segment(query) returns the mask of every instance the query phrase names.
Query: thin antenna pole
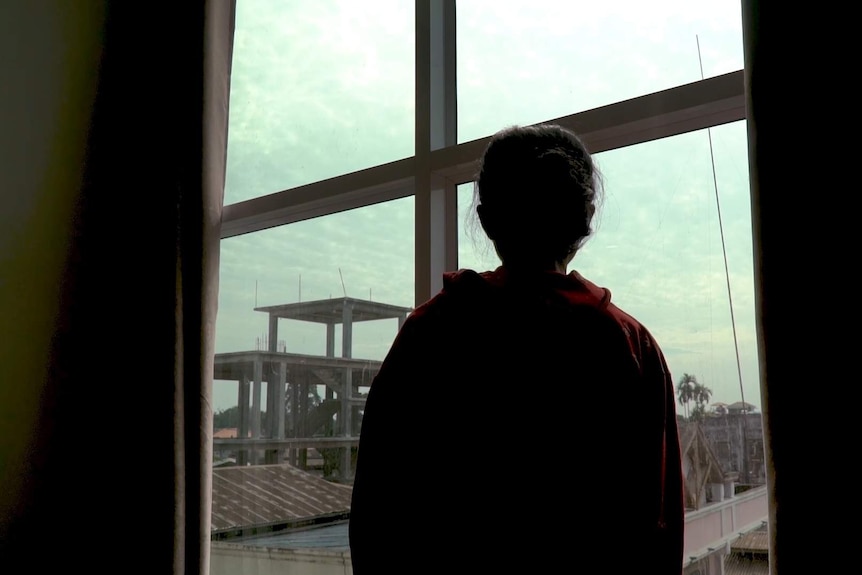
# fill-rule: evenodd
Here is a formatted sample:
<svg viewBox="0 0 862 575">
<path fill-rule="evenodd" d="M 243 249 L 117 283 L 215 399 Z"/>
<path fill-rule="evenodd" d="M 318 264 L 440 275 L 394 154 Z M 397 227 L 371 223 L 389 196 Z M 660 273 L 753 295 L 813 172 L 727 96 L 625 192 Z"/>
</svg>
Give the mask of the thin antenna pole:
<svg viewBox="0 0 862 575">
<path fill-rule="evenodd" d="M 345 286 L 342 272 L 340 266 L 339 269 L 339 274 L 341 278 L 341 280 L 344 296 L 346 299 L 347 295 Z"/>
<path fill-rule="evenodd" d="M 711 129 L 707 128 L 715 196 L 723 256 L 728 297 L 736 357 L 738 375 L 741 397 L 743 404 L 745 404 L 743 383 L 739 350 L 732 297 L 725 238 L 723 228 L 714 157 L 713 144 L 711 136 Z M 696 34 L 699 62 L 702 80 L 704 79 L 703 69 L 699 39 Z"/>
<path fill-rule="evenodd" d="M 707 128 L 712 170 L 714 190 L 721 241 L 729 305 L 737 367 L 740 395 L 742 403 L 743 423 L 743 462 L 745 474 L 745 481 L 749 482 L 748 471 L 747 428 L 747 406 L 745 399 L 737 333 L 733 304 L 725 239 L 722 221 L 714 157 L 713 144 L 711 136 L 711 129 Z M 702 81 L 704 76 L 699 37 L 696 35 L 700 71 Z"/>
</svg>

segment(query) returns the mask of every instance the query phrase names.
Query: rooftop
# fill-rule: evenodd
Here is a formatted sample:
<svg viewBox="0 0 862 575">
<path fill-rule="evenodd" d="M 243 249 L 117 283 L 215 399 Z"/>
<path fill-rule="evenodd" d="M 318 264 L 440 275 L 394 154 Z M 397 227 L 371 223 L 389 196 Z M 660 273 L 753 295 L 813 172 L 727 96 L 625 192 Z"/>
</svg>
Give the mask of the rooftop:
<svg viewBox="0 0 862 575">
<path fill-rule="evenodd" d="M 324 525 L 288 530 L 280 532 L 235 539 L 230 541 L 247 546 L 261 547 L 269 549 L 325 549 L 341 551 L 349 550 L 348 521 L 344 520 Z"/>
<path fill-rule="evenodd" d="M 275 530 L 307 526 L 348 519 L 352 489 L 348 486 L 334 483 L 286 464 L 213 468 L 212 534 L 217 536 L 230 537 L 253 534 L 269 533 Z"/>
<path fill-rule="evenodd" d="M 396 318 L 402 318 L 411 312 L 412 308 L 354 298 L 345 297 L 260 307 L 253 308 L 279 318 L 291 319 L 319 323 L 341 323 L 345 308 L 351 308 L 352 321 L 367 321 Z"/>
<path fill-rule="evenodd" d="M 768 553 L 768 531 L 763 527 L 743 534 L 736 540 L 731 543 L 731 551 L 739 553 L 747 553 L 764 554 Z"/>
</svg>

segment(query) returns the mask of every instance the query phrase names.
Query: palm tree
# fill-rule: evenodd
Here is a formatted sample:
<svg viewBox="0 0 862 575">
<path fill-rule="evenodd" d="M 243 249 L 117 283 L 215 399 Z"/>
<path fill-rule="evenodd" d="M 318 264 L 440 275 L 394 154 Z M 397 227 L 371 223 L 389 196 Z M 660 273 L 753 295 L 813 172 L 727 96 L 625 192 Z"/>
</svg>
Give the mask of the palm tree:
<svg viewBox="0 0 862 575">
<path fill-rule="evenodd" d="M 698 382 L 694 375 L 684 374 L 678 385 L 678 394 L 680 404 L 684 404 L 686 409 L 686 419 L 689 421 L 701 421 L 706 413 L 706 406 L 711 398 L 712 392 L 710 388 Z M 689 409 L 689 403 L 694 403 L 694 406 Z"/>
<path fill-rule="evenodd" d="M 695 393 L 696 387 L 700 385 L 697 381 L 696 376 L 684 373 L 677 385 L 677 392 L 679 404 L 685 407 L 685 418 L 688 419 L 689 413 L 688 407 L 690 402 L 695 399 Z"/>
<path fill-rule="evenodd" d="M 693 396 L 693 400 L 699 405 L 703 407 L 708 403 L 711 397 L 712 393 L 711 389 L 700 383 L 695 383 L 694 387 Z"/>
</svg>

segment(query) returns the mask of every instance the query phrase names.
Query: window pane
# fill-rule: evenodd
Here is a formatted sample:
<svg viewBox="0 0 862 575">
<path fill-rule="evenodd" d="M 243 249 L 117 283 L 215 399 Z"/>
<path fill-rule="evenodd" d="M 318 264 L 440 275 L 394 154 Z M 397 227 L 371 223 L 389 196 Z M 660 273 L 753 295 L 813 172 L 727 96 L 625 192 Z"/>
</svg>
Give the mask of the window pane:
<svg viewBox="0 0 862 575">
<path fill-rule="evenodd" d="M 413 197 L 403 199 L 304 221 L 263 231 L 222 240 L 221 249 L 218 322 L 216 328 L 216 354 L 268 348 L 268 314 L 254 309 L 290 303 L 340 299 L 346 295 L 353 298 L 407 307 L 412 306 L 414 296 L 413 243 Z M 312 322 L 280 319 L 277 349 L 299 354 L 326 355 L 325 325 Z M 395 335 L 397 323 L 386 321 L 362 321 L 353 326 L 352 357 L 381 361 Z M 214 390 L 214 411 L 237 405 L 236 384 L 223 386 L 217 381 Z M 336 326 L 335 354 L 341 356 L 341 327 Z"/>
<path fill-rule="evenodd" d="M 610 288 L 619 304 L 644 322 L 662 345 L 676 380 L 684 373 L 694 374 L 713 391 L 713 400 L 729 403 L 742 400 L 736 359 L 726 275 L 707 131 L 701 131 L 596 155 L 605 179 L 606 193 L 595 235 L 573 263 L 581 272 Z M 745 401 L 759 400 L 759 372 L 755 328 L 753 262 L 746 134 L 745 121 L 711 129 L 722 224 L 744 390 Z"/>
<path fill-rule="evenodd" d="M 457 25 L 458 139 L 462 142 L 489 135 L 498 129 L 500 117 L 508 123 L 530 124 L 567 115 L 702 79 L 697 51 L 699 40 L 705 78 L 743 68 L 741 10 L 737 0 L 716 0 L 694 3 L 683 0 L 660 0 L 656 2 L 611 2 L 589 3 L 554 0 L 519 2 L 512 0 L 459 0 L 457 4 Z"/>
<path fill-rule="evenodd" d="M 225 199 L 226 205 L 414 155 L 414 3 L 397 0 L 376 0 L 372 11 L 366 3 L 343 0 L 284 2 L 277 0 L 238 0 L 231 86 L 228 166 Z"/>
<path fill-rule="evenodd" d="M 258 572 L 300 572 L 323 560 L 342 572 L 349 567 L 347 524 L 350 508 L 350 481 L 354 468 L 365 395 L 404 318 L 410 312 L 414 296 L 413 197 L 397 200 L 223 240 L 221 244 L 220 278 L 213 393 L 214 443 L 211 567 L 212 575 Z M 265 566 L 259 557 L 262 548 L 266 548 Z M 311 556 L 302 552 L 314 547 Z"/>
</svg>

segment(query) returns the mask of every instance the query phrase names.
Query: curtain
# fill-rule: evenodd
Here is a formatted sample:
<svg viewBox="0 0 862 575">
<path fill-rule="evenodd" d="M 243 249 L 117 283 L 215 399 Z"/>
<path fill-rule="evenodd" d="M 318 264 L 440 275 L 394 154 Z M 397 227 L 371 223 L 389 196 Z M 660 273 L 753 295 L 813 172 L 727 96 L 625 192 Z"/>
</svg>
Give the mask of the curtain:
<svg viewBox="0 0 862 575">
<path fill-rule="evenodd" d="M 218 282 L 219 230 L 223 197 L 234 1 L 216 0 L 157 5 L 111 1 L 71 3 L 58 0 L 0 6 L 0 51 L 11 59 L 2 94 L 3 155 L 0 251 L 0 313 L 4 324 L 0 375 L 0 553 L 4 566 L 20 566 L 39 573 L 80 568 L 87 572 L 208 573 L 212 413 L 210 404 Z"/>
<path fill-rule="evenodd" d="M 830 25 L 819 27 L 819 21 L 835 20 L 829 7 L 801 10 L 788 4 L 742 0 L 754 263 L 755 292 L 767 480 L 769 495 L 769 565 L 772 575 L 800 566 L 817 565 L 814 571 L 830 572 L 828 565 L 850 565 L 842 537 L 824 526 L 842 524 L 848 516 L 845 505 L 822 490 L 822 486 L 843 483 L 840 467 L 849 450 L 845 440 L 854 433 L 843 433 L 842 422 L 853 420 L 846 408 L 823 409 L 825 385 L 845 386 L 845 356 L 840 350 L 855 343 L 838 324 L 847 315 L 824 311 L 821 303 L 850 283 L 842 276 L 855 266 L 845 267 L 840 251 L 852 244 L 838 236 L 855 227 L 843 227 L 833 221 L 853 200 L 843 199 L 850 162 L 835 161 L 830 141 L 842 141 L 830 132 L 837 126 L 843 130 L 845 109 L 835 100 L 841 80 L 827 77 L 827 64 L 839 68 L 840 55 L 821 39 L 837 35 Z M 832 114 L 842 115 L 842 122 L 834 121 Z"/>
</svg>

